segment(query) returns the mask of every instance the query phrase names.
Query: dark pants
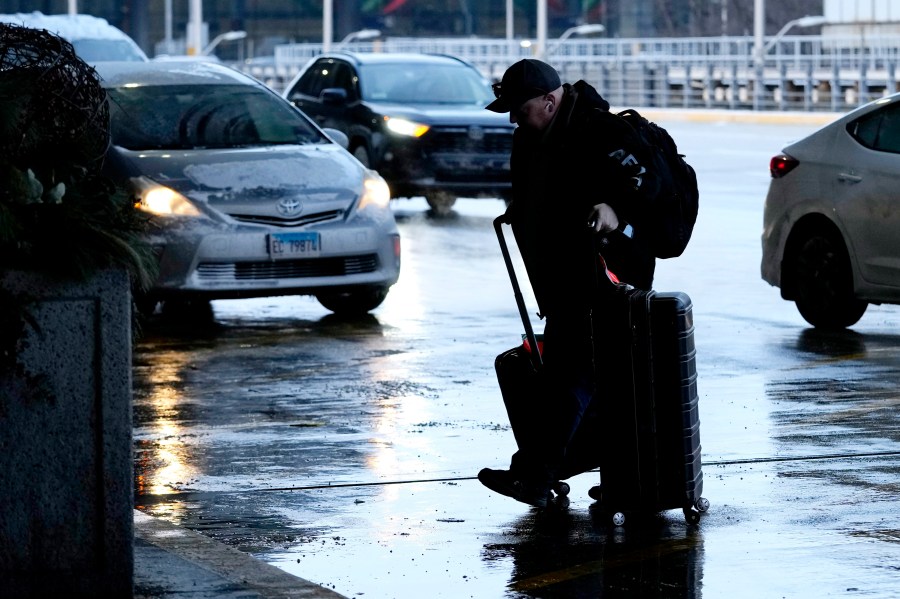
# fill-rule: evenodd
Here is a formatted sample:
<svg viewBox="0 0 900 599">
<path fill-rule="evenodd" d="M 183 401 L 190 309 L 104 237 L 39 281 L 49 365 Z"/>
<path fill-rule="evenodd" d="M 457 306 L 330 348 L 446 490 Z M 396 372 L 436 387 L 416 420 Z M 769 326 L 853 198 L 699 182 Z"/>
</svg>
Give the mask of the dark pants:
<svg viewBox="0 0 900 599">
<path fill-rule="evenodd" d="M 521 430 L 515 431 L 519 449 L 512 457 L 510 468 L 528 482 L 543 485 L 591 469 L 599 452 L 599 441 L 593 438 L 593 417 L 587 419 L 594 394 L 594 378 L 593 351 L 590 314 L 548 316 L 546 320 L 542 358 L 544 363 L 543 369 L 536 378 L 534 388 L 526 391 L 530 397 L 510 398 L 504 397 L 514 430 L 519 423 Z"/>
</svg>

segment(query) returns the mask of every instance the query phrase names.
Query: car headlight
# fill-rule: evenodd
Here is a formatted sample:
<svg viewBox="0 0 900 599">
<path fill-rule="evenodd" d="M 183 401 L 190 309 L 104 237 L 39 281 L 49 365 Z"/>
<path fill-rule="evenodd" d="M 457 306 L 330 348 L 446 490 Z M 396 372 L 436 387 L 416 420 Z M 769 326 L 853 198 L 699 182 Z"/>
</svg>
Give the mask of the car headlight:
<svg viewBox="0 0 900 599">
<path fill-rule="evenodd" d="M 136 207 L 151 214 L 165 216 L 175 216 L 200 217 L 204 216 L 194 204 L 184 196 L 171 188 L 161 185 L 143 176 L 130 179 L 137 194 Z"/>
<path fill-rule="evenodd" d="M 418 138 L 425 134 L 430 128 L 430 126 L 402 118 L 393 118 L 386 115 L 384 118 L 388 129 L 394 133 L 405 136 L 409 136 Z"/>
<path fill-rule="evenodd" d="M 389 204 L 391 195 L 390 190 L 384 179 L 375 173 L 370 171 L 364 178 L 361 197 L 358 206 L 358 210 L 362 210 L 368 206 L 372 206 L 380 208 L 387 208 Z"/>
</svg>

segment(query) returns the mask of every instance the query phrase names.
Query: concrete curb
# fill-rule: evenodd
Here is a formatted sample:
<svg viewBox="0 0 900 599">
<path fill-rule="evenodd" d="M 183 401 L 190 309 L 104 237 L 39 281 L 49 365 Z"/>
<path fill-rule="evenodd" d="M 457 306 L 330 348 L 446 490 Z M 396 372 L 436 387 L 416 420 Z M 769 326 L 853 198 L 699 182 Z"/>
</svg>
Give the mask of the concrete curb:
<svg viewBox="0 0 900 599">
<path fill-rule="evenodd" d="M 675 121 L 713 123 L 717 122 L 797 125 L 827 125 L 847 113 L 835 112 L 775 112 L 740 110 L 691 109 L 677 109 L 643 108 L 635 107 L 637 111 L 648 119 L 658 121 Z M 614 107 L 610 110 L 617 112 L 625 109 L 624 107 Z"/>
<path fill-rule="evenodd" d="M 135 595 L 137 599 L 163 597 L 258 597 L 262 599 L 346 599 L 343 595 L 301 578 L 292 575 L 238 550 L 195 532 L 134 510 L 135 546 L 146 544 L 161 551 L 136 551 L 135 568 Z"/>
</svg>

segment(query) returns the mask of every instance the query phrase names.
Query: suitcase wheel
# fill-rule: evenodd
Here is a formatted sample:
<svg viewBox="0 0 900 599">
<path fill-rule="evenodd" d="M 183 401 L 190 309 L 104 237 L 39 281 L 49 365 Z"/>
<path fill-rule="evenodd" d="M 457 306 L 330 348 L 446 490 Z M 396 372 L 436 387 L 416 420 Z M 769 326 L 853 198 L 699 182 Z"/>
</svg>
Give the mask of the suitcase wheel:
<svg viewBox="0 0 900 599">
<path fill-rule="evenodd" d="M 694 506 L 699 513 L 704 513 L 708 510 L 710 506 L 710 502 L 705 498 L 701 497 L 696 500 Z"/>
<path fill-rule="evenodd" d="M 625 514 L 622 512 L 617 512 L 612 515 L 612 522 L 614 526 L 623 526 L 625 522 Z"/>
<path fill-rule="evenodd" d="M 552 505 L 554 507 L 559 510 L 563 510 L 567 509 L 570 505 L 570 500 L 568 496 L 560 495 L 548 502 L 548 506 Z"/>
<path fill-rule="evenodd" d="M 699 523 L 701 516 L 700 512 L 689 508 L 684 508 L 683 511 L 685 519 L 688 524 L 695 524 Z"/>
<path fill-rule="evenodd" d="M 558 496 L 567 496 L 570 491 L 570 485 L 563 481 L 557 481 L 552 487 L 553 492 Z"/>
</svg>

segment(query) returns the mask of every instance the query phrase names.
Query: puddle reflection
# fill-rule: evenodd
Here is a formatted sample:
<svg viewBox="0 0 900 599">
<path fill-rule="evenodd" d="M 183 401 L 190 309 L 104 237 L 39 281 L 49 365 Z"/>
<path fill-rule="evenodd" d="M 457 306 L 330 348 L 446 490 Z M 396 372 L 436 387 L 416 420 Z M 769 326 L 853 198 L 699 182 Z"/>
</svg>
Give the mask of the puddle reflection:
<svg viewBox="0 0 900 599">
<path fill-rule="evenodd" d="M 510 557 L 513 562 L 512 579 L 507 588 L 520 597 L 564 598 L 579 597 L 616 597 L 691 598 L 700 596 L 703 576 L 703 541 L 701 529 L 668 519 L 665 515 L 653 516 L 621 528 L 612 528 L 607 525 L 607 516 L 598 510 L 572 512 L 565 509 L 534 512 L 514 524 L 504 535 L 505 539 L 485 545 L 482 559 L 489 561 Z"/>
<path fill-rule="evenodd" d="M 185 407 L 182 403 L 183 372 L 188 366 L 185 356 L 176 352 L 167 352 L 152 364 L 138 365 L 144 381 L 135 397 L 134 408 L 135 427 L 143 432 L 135 433 L 135 496 L 172 494 L 179 491 L 179 487 L 196 477 L 197 469 L 191 464 L 190 449 L 182 440 L 188 431 L 183 427 Z"/>
<path fill-rule="evenodd" d="M 852 356 L 865 357 L 866 351 L 866 341 L 865 336 L 849 329 L 827 331 L 814 328 L 808 328 L 803 330 L 797 339 L 795 349 L 799 351 L 835 358 L 844 358 Z"/>
</svg>

